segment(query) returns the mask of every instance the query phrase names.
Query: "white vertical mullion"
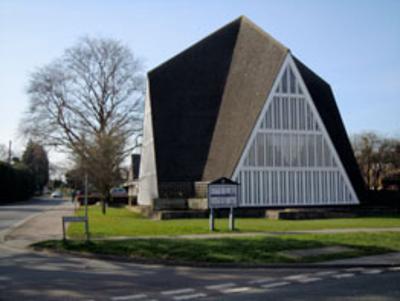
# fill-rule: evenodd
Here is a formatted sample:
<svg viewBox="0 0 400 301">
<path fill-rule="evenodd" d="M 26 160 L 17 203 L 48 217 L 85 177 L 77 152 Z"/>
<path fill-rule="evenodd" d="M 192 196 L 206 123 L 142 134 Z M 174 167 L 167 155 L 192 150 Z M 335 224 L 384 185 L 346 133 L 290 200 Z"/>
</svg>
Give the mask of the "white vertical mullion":
<svg viewBox="0 0 400 301">
<path fill-rule="evenodd" d="M 256 191 L 255 175 L 255 171 L 253 170 L 251 170 L 251 204 L 253 207 L 255 203 Z"/>
<path fill-rule="evenodd" d="M 270 170 L 266 173 L 268 173 L 268 190 L 269 200 L 269 204 L 272 204 L 272 198 L 273 200 L 272 191 L 272 171 Z"/>
<path fill-rule="evenodd" d="M 339 181 L 340 173 L 338 170 L 336 173 L 336 201 L 337 199 L 336 203 L 339 204 Z"/>
<path fill-rule="evenodd" d="M 277 204 L 280 205 L 281 203 L 280 184 L 280 171 L 276 171 L 277 176 L 276 180 L 277 192 Z"/>
<path fill-rule="evenodd" d="M 245 189 L 244 188 L 245 184 L 244 177 L 244 172 L 240 172 L 239 174 L 241 179 L 241 183 L 240 187 L 241 191 L 241 201 L 240 203 L 241 205 L 244 204 L 245 196 L 244 198 L 244 193 Z"/>
<path fill-rule="evenodd" d="M 311 185 L 310 198 L 310 204 L 312 204 L 312 206 L 315 202 L 314 197 L 314 172 L 312 169 L 310 172 L 310 181 Z"/>
<path fill-rule="evenodd" d="M 263 171 L 259 171 L 260 175 L 260 203 L 258 204 L 263 205 L 265 204 L 264 189 L 264 173 Z"/>
<path fill-rule="evenodd" d="M 288 148 L 289 154 L 289 167 L 292 167 L 292 153 L 293 141 L 293 137 L 294 135 L 289 133 L 288 135 L 289 139 L 288 138 L 289 144 Z"/>
<path fill-rule="evenodd" d="M 280 121 L 279 129 L 283 129 L 283 97 L 279 97 L 279 102 L 278 100 L 279 107 L 278 105 L 279 109 Z"/>
<path fill-rule="evenodd" d="M 322 174 L 321 170 L 318 170 L 318 192 L 319 198 L 318 203 L 321 204 L 323 203 L 322 192 Z"/>
<path fill-rule="evenodd" d="M 284 173 L 285 181 L 285 189 L 286 201 L 285 199 L 286 204 L 289 204 L 290 196 L 289 178 L 289 171 L 285 171 Z"/>
<path fill-rule="evenodd" d="M 298 180 L 297 173 L 298 175 L 297 171 L 294 171 L 294 198 L 294 202 L 292 202 L 296 205 L 297 203 L 298 205 L 299 199 L 297 191 L 298 187 L 297 186 L 297 182 Z"/>
<path fill-rule="evenodd" d="M 325 127 L 325 125 L 320 116 L 316 108 L 314 103 L 310 100 L 311 96 L 304 82 L 303 81 L 299 71 L 296 65 L 290 56 L 288 64 L 293 67 L 292 68 L 294 72 L 296 77 L 298 78 L 298 82 L 306 98 L 309 103 L 313 113 L 316 122 L 325 139 L 326 139 L 328 143 L 328 147 L 334 158 L 340 170 L 343 175 L 343 180 L 348 187 L 349 191 L 356 202 L 359 203 L 359 200 L 346 171 L 341 160 L 340 159 Z"/>
<path fill-rule="evenodd" d="M 292 125 L 291 127 L 292 122 L 291 117 L 291 98 L 292 98 L 290 94 L 288 97 L 288 129 L 291 130 L 292 130 Z"/>
</svg>

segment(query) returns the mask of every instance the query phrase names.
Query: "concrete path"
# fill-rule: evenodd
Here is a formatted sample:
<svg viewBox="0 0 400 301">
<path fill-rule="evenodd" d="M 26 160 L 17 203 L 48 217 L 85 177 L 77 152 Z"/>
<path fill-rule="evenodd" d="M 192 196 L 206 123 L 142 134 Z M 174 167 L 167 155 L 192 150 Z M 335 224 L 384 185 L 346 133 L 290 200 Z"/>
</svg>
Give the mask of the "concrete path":
<svg viewBox="0 0 400 301">
<path fill-rule="evenodd" d="M 54 202 L 48 205 L 41 211 L 35 212 L 13 225 L 7 230 L 3 232 L 2 239 L 8 246 L 24 248 L 35 242 L 51 239 L 58 239 L 62 238 L 62 216 L 74 214 L 74 208 L 72 203 L 67 201 L 53 201 Z M 19 207 L 17 206 L 15 210 L 18 211 Z M 0 208 L 1 211 L 4 208 Z"/>
</svg>

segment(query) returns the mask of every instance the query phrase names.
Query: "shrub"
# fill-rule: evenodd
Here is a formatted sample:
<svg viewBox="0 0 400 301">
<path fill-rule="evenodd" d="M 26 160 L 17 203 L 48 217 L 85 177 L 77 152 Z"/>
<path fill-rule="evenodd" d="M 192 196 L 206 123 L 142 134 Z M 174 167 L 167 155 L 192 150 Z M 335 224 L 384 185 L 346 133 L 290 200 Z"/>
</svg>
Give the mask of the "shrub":
<svg viewBox="0 0 400 301">
<path fill-rule="evenodd" d="M 18 164 L 14 166 L 4 162 L 0 162 L 0 203 L 19 201 L 27 199 L 33 195 L 35 189 L 35 185 L 34 176 L 28 168 L 21 164 Z"/>
</svg>

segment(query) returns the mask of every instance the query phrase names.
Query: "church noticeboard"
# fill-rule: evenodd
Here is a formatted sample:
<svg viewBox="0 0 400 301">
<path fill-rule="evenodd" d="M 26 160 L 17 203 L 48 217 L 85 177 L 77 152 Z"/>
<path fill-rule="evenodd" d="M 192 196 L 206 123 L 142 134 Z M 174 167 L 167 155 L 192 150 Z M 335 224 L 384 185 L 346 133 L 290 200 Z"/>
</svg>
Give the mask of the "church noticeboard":
<svg viewBox="0 0 400 301">
<path fill-rule="evenodd" d="M 208 184 L 208 208 L 233 208 L 238 206 L 239 184 L 229 179 L 225 178 L 220 178 Z"/>
</svg>

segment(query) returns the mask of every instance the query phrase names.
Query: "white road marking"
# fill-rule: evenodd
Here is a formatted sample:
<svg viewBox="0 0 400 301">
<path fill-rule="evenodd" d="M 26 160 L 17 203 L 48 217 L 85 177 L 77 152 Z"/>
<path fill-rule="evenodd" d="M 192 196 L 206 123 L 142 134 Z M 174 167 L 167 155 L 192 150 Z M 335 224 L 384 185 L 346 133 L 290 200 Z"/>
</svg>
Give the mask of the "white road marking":
<svg viewBox="0 0 400 301">
<path fill-rule="evenodd" d="M 368 270 L 362 271 L 362 273 L 367 274 L 378 274 L 383 272 L 382 270 L 378 269 L 370 269 L 372 270 Z"/>
<path fill-rule="evenodd" d="M 116 301 L 132 300 L 136 300 L 145 298 L 148 296 L 144 294 L 135 294 L 137 295 L 132 295 L 122 296 L 112 297 L 111 300 Z"/>
<path fill-rule="evenodd" d="M 229 289 L 227 289 L 220 292 L 227 294 L 232 293 L 238 293 L 250 290 L 252 288 L 248 287 L 238 287 Z"/>
<path fill-rule="evenodd" d="M 305 278 L 309 276 L 309 274 L 299 274 L 297 275 L 293 275 L 285 277 L 283 278 L 286 280 L 296 280 Z"/>
<path fill-rule="evenodd" d="M 206 286 L 206 289 L 213 290 L 218 290 L 231 287 L 236 286 L 236 284 L 234 283 L 224 283 L 222 284 Z"/>
<path fill-rule="evenodd" d="M 263 285 L 260 287 L 265 288 L 273 288 L 283 286 L 290 284 L 290 282 L 284 281 L 282 282 L 276 282 L 268 284 Z"/>
<path fill-rule="evenodd" d="M 247 282 L 250 284 L 258 284 L 268 282 L 274 281 L 277 279 L 273 278 L 260 278 L 262 279 L 258 279 Z"/>
<path fill-rule="evenodd" d="M 393 271 L 400 271 L 400 267 L 392 267 L 388 268 L 388 270 Z"/>
<path fill-rule="evenodd" d="M 355 268 L 350 268 L 344 270 L 347 272 L 360 272 L 365 270 L 365 268 L 359 267 L 353 267 Z"/>
<path fill-rule="evenodd" d="M 314 277 L 310 277 L 308 278 L 299 279 L 296 281 L 303 283 L 307 283 L 314 282 L 322 280 L 322 278 Z"/>
<path fill-rule="evenodd" d="M 161 292 L 162 295 L 172 295 L 181 294 L 190 293 L 194 292 L 194 289 L 190 288 L 185 288 L 187 289 L 181 289 L 165 291 Z"/>
<path fill-rule="evenodd" d="M 204 293 L 196 293 L 198 294 L 184 295 L 178 296 L 174 296 L 173 299 L 178 301 L 183 300 L 187 300 L 199 298 L 205 297 L 208 296 Z"/>
<path fill-rule="evenodd" d="M 339 279 L 353 277 L 354 275 L 354 273 L 341 273 L 343 274 L 338 274 L 331 276 L 334 278 Z"/>
<path fill-rule="evenodd" d="M 322 272 L 318 272 L 312 275 L 316 276 L 327 276 L 331 275 L 336 274 L 339 272 L 337 271 L 320 271 Z"/>
</svg>

